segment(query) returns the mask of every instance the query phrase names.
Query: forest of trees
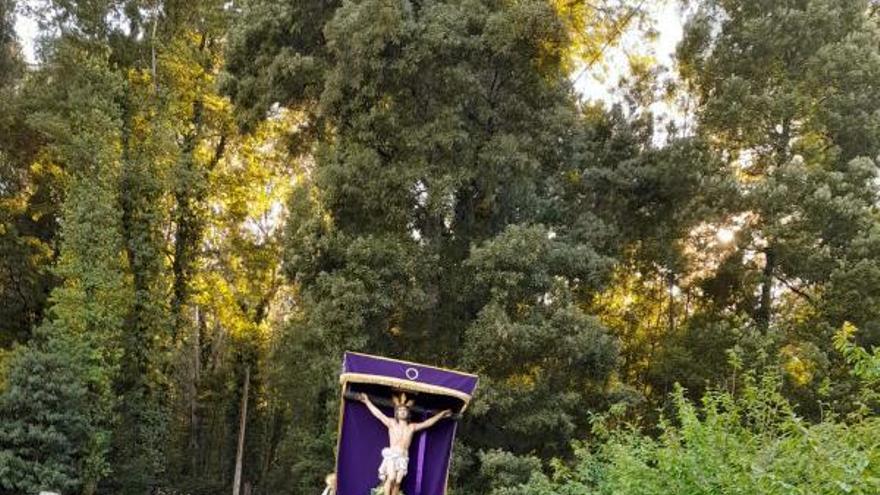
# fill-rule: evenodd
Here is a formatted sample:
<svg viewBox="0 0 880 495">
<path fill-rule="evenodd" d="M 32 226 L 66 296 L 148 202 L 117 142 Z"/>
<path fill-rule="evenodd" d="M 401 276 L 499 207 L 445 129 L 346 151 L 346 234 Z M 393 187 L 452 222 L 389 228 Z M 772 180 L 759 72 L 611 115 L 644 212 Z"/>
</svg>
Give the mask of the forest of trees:
<svg viewBox="0 0 880 495">
<path fill-rule="evenodd" d="M 626 33 L 650 39 L 658 32 L 636 0 L 0 0 L 0 494 L 229 494 L 240 461 L 244 495 L 316 495 L 334 464 L 342 352 L 361 351 L 479 373 L 479 392 L 461 424 L 449 484 L 453 495 L 880 494 L 880 3 L 874 0 L 694 0 L 680 2 L 687 22 L 671 68 L 632 55 L 614 106 L 586 100 L 573 87 L 578 73 L 595 70 Z M 14 26 L 17 14 L 38 19 L 37 60 L 27 62 Z M 658 119 L 657 103 L 670 107 L 682 118 Z"/>
</svg>

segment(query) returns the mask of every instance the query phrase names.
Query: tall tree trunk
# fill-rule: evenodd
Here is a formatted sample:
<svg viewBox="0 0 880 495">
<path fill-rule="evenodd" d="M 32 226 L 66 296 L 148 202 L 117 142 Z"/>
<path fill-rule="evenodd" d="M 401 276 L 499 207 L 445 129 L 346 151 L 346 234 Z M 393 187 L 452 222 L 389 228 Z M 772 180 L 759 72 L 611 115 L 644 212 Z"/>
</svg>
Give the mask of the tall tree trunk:
<svg viewBox="0 0 880 495">
<path fill-rule="evenodd" d="M 204 193 L 204 176 L 197 164 L 195 155 L 202 124 L 203 103 L 198 98 L 193 104 L 192 130 L 185 136 L 182 145 L 180 162 L 177 172 L 177 182 L 174 186 L 175 214 L 174 219 L 176 226 L 174 242 L 174 256 L 172 262 L 172 270 L 173 276 L 171 310 L 173 318 L 173 335 L 175 340 L 180 336 L 185 320 L 183 312 L 189 293 L 189 285 L 201 235 L 202 220 L 199 216 L 198 208 Z"/>
<path fill-rule="evenodd" d="M 763 250 L 765 262 L 762 272 L 760 300 L 755 319 L 760 329 L 766 332 L 769 328 L 772 317 L 773 285 L 773 279 L 776 268 L 777 261 L 772 238 L 767 238 L 767 247 Z M 792 131 L 792 121 L 789 117 L 780 124 L 780 130 L 775 137 L 775 160 L 777 168 L 785 167 L 791 159 L 791 148 L 790 144 Z"/>
<path fill-rule="evenodd" d="M 233 486 L 233 495 L 239 495 L 240 493 L 244 451 L 247 416 L 247 410 L 249 391 L 250 372 L 249 367 L 245 369 L 245 375 L 244 388 L 241 406 L 239 432 Z"/>
<path fill-rule="evenodd" d="M 670 335 L 675 329 L 675 323 L 674 292 L 676 276 L 674 272 L 670 271 L 667 275 L 668 293 L 668 302 L 667 325 L 667 331 Z"/>
<path fill-rule="evenodd" d="M 775 255 L 773 249 L 768 246 L 764 251 L 765 262 L 762 274 L 762 280 L 759 306 L 756 315 L 756 320 L 760 329 L 765 332 L 769 327 L 771 318 L 772 308 L 773 274 L 775 270 Z"/>
</svg>

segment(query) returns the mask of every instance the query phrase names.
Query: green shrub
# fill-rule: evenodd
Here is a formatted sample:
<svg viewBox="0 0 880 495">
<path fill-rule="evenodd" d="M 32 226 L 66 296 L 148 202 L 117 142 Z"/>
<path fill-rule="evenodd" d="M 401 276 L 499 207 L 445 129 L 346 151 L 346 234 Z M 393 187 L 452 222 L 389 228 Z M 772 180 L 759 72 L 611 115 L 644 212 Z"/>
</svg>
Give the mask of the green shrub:
<svg viewBox="0 0 880 495">
<path fill-rule="evenodd" d="M 660 436 L 652 438 L 632 429 L 609 433 L 594 446 L 580 445 L 573 464 L 556 463 L 552 477 L 537 471 L 526 485 L 497 489 L 493 495 L 758 495 L 880 494 L 880 419 L 873 417 L 856 418 L 846 422 L 830 418 L 816 424 L 806 424 L 779 393 L 779 380 L 768 378 L 759 383 L 753 381 L 736 398 L 725 392 L 709 393 L 698 406 L 686 400 L 680 388 L 674 394 L 676 417 L 662 422 Z"/>
</svg>

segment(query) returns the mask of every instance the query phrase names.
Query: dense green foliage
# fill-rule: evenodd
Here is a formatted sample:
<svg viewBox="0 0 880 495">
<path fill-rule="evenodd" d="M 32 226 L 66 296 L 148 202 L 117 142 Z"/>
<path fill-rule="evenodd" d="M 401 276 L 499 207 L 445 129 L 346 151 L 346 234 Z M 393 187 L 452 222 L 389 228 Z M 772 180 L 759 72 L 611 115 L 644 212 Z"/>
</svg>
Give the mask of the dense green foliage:
<svg viewBox="0 0 880 495">
<path fill-rule="evenodd" d="M 601 437 L 604 443 L 581 447 L 576 450 L 576 461 L 570 466 L 558 466 L 549 477 L 538 472 L 527 484 L 495 490 L 494 495 L 610 494 L 657 495 L 670 493 L 691 494 L 871 494 L 880 490 L 879 426 L 876 417 L 850 425 L 830 420 L 811 425 L 795 414 L 789 404 L 779 393 L 774 380 L 766 380 L 759 385 L 750 383 L 738 398 L 726 393 L 709 393 L 698 407 L 684 398 L 681 389 L 673 395 L 675 414 L 673 421 L 660 423 L 661 433 L 654 439 L 625 429 Z"/>
<path fill-rule="evenodd" d="M 27 7 L 43 28 L 35 63 L 25 64 L 14 30 L 16 1 L 0 0 L 0 495 L 52 489 L 68 494 L 224 493 L 233 485 L 239 432 L 244 425 L 242 494 L 315 494 L 333 467 L 338 405 L 337 372 L 343 350 L 357 350 L 467 370 L 481 375 L 479 394 L 460 426 L 450 490 L 459 495 L 877 492 L 880 391 L 880 180 L 880 20 L 876 3 L 866 0 L 704 0 L 691 2 L 671 81 L 650 60 L 634 56 L 616 106 L 581 101 L 571 75 L 592 69 L 625 33 L 654 37 L 640 1 L 472 0 L 156 0 L 47 0 Z M 651 111 L 660 102 L 683 102 L 681 120 L 660 132 Z"/>
</svg>

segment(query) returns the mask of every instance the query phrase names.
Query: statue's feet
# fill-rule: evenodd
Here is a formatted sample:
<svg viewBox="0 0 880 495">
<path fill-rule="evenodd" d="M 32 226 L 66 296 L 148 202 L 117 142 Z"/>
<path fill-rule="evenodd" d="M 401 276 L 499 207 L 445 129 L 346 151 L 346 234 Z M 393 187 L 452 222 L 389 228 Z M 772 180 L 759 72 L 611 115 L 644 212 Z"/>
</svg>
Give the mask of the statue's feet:
<svg viewBox="0 0 880 495">
<path fill-rule="evenodd" d="M 384 487 L 383 485 L 379 485 L 371 490 L 370 495 L 384 495 Z M 401 489 L 399 492 L 398 490 L 398 495 L 405 495 L 403 491 Z"/>
</svg>

